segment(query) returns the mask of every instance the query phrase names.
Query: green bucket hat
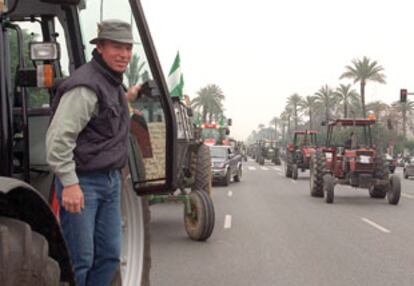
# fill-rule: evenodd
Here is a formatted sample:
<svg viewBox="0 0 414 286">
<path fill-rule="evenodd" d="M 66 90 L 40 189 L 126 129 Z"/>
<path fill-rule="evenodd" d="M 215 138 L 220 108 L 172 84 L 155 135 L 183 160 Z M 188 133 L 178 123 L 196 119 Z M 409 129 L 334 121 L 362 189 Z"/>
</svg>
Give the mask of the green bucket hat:
<svg viewBox="0 0 414 286">
<path fill-rule="evenodd" d="M 131 25 L 129 23 L 118 20 L 105 20 L 97 24 L 98 28 L 97 37 L 90 41 L 91 44 L 95 44 L 101 40 L 109 40 L 121 43 L 134 44 Z"/>
</svg>

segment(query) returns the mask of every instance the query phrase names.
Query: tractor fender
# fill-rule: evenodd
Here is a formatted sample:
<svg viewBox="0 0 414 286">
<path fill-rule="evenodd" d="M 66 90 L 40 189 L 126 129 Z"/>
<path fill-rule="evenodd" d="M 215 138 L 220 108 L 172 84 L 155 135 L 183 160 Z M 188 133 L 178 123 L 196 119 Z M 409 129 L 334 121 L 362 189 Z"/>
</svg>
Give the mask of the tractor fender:
<svg viewBox="0 0 414 286">
<path fill-rule="evenodd" d="M 17 219 L 29 224 L 32 229 L 45 237 L 49 245 L 49 253 L 52 258 L 58 262 L 61 270 L 61 281 L 69 282 L 71 286 L 74 285 L 74 276 L 69 255 L 63 235 L 59 224 L 53 212 L 48 203 L 36 189 L 24 182 L 13 178 L 5 177 L 0 177 L 0 216 L 8 217 Z"/>
</svg>

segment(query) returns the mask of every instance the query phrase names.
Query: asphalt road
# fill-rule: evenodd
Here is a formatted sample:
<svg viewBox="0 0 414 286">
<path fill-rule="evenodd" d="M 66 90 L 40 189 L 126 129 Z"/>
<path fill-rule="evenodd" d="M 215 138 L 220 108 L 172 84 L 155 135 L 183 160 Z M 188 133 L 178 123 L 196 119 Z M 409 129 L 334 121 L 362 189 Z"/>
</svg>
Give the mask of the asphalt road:
<svg viewBox="0 0 414 286">
<path fill-rule="evenodd" d="M 326 286 L 341 285 L 414 286 L 414 180 L 402 180 L 402 197 L 398 206 L 389 205 L 385 199 L 371 199 L 366 190 L 340 186 L 335 187 L 335 204 L 329 205 L 322 199 L 310 197 L 308 184 L 309 172 L 300 173 L 297 182 L 284 177 L 283 168 L 267 163 L 263 168 L 251 160 L 244 164 L 242 183 L 233 183 L 228 187 L 215 187 L 213 193 L 216 215 L 216 224 L 212 237 L 206 242 L 194 242 L 187 237 L 183 222 L 183 206 L 174 203 L 152 206 L 152 260 L 151 281 L 153 286 L 194 286 L 213 285 L 217 286 L 286 285 Z M 401 175 L 401 170 L 397 168 L 397 174 Z"/>
</svg>

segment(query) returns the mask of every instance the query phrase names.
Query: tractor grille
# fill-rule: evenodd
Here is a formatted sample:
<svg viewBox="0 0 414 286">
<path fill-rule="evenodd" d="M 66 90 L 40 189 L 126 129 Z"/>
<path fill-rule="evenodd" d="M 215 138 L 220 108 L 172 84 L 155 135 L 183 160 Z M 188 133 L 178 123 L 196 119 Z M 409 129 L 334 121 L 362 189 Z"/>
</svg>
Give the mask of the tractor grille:
<svg viewBox="0 0 414 286">
<path fill-rule="evenodd" d="M 374 156 L 374 152 L 372 151 L 366 150 L 368 151 L 356 151 L 356 156 L 368 156 L 372 157 Z"/>
<path fill-rule="evenodd" d="M 374 164 L 373 163 L 367 164 L 356 163 L 355 170 L 357 172 L 373 172 L 374 168 Z"/>
</svg>

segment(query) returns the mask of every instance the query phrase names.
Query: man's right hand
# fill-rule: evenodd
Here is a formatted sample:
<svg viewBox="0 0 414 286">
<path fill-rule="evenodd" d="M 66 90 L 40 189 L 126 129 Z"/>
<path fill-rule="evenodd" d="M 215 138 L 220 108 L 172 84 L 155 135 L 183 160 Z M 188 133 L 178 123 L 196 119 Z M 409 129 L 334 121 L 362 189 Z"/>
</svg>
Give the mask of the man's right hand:
<svg viewBox="0 0 414 286">
<path fill-rule="evenodd" d="M 80 213 L 81 211 L 84 207 L 84 196 L 79 184 L 75 184 L 73 185 L 67 186 L 63 188 L 62 195 L 62 205 L 65 210 L 71 213 Z"/>
</svg>

